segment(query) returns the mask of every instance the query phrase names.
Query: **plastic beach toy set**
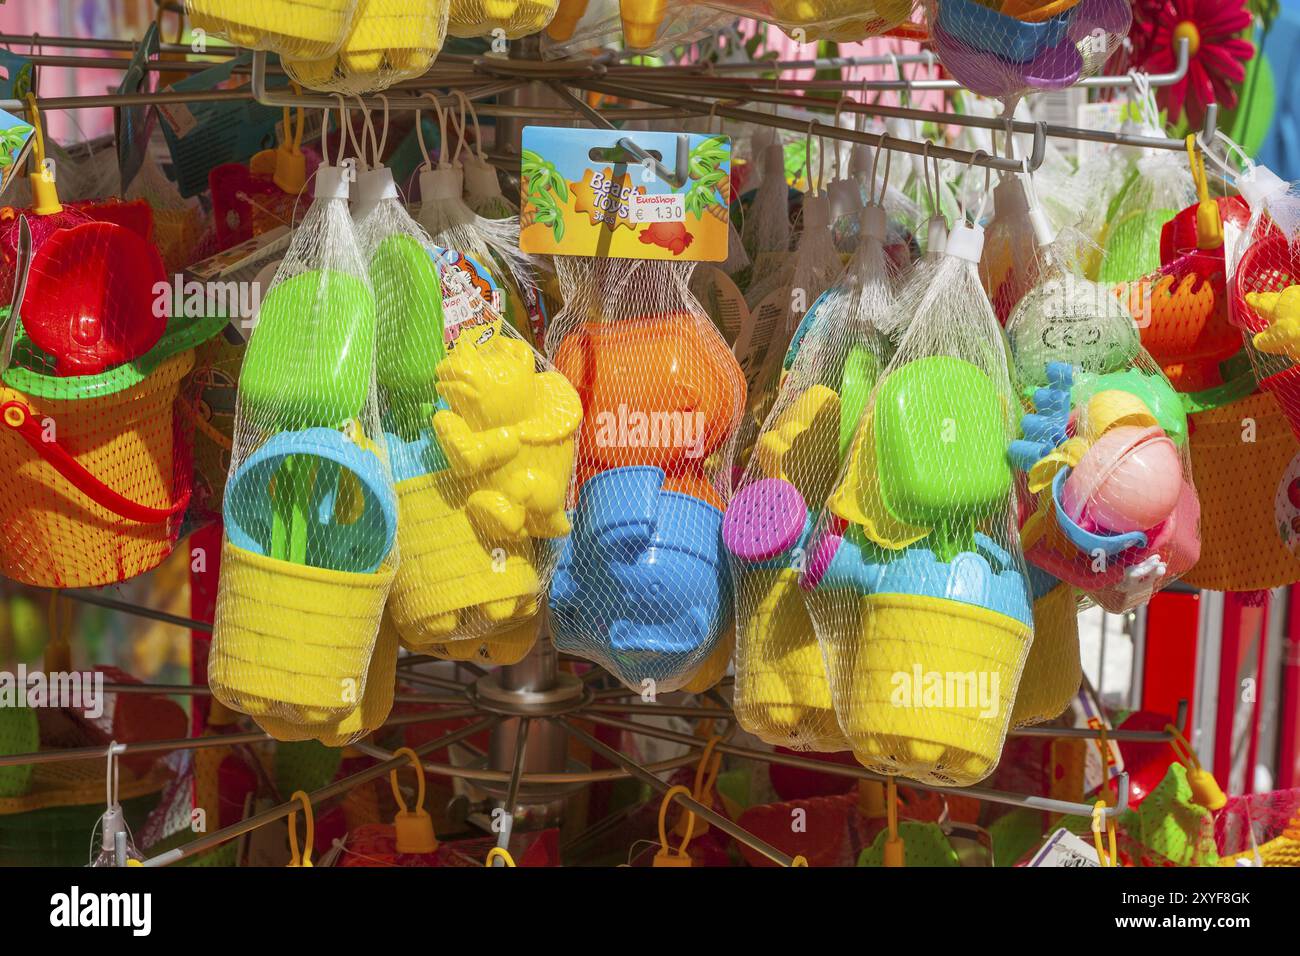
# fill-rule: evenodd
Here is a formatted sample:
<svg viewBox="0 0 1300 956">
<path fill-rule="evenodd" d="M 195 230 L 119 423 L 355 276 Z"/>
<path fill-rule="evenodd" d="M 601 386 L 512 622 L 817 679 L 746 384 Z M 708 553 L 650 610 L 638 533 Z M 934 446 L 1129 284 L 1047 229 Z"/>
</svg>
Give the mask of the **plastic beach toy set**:
<svg viewBox="0 0 1300 956">
<path fill-rule="evenodd" d="M 1295 865 L 1300 806 L 1291 747 L 1300 697 L 1284 653 L 1289 590 L 1300 582 L 1300 193 L 1289 170 L 1265 168 L 1257 100 L 1285 78 L 1253 62 L 1253 5 L 1073 0 L 190 0 L 109 41 L 52 36 L 44 19 L 0 57 L 0 109 L 0 701 L 0 862 L 80 862 L 89 831 L 95 865 L 255 864 L 410 867 L 581 864 L 651 866 Z M 76 663 L 108 691 L 103 710 L 6 696 L 12 683 L 57 688 Z"/>
</svg>

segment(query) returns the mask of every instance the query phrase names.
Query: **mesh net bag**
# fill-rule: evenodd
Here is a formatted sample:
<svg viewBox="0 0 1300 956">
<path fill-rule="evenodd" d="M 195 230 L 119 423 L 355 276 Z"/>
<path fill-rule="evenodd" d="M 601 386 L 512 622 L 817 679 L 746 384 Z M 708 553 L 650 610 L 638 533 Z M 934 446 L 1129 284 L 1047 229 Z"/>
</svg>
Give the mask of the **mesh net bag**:
<svg viewBox="0 0 1300 956">
<path fill-rule="evenodd" d="M 742 438 L 742 447 L 749 448 L 751 431 L 765 419 L 775 395 L 788 345 L 796 339 L 813 305 L 832 287 L 843 271 L 843 260 L 835 245 L 829 197 L 824 193 L 809 193 L 804 202 L 803 228 L 790 267 L 773 277 L 770 291 L 758 298 L 766 284 L 756 284 L 749 295 L 757 300 L 753 310 L 754 338 L 744 368 L 749 390 L 751 415 Z"/>
<path fill-rule="evenodd" d="M 400 81 L 419 77 L 429 70 L 443 45 L 447 29 L 447 0 L 428 0 L 422 3 L 412 3 L 407 0 L 358 0 L 349 31 L 338 49 L 320 57 L 300 57 L 286 53 L 282 61 L 286 73 L 300 84 L 311 89 L 350 94 L 360 94 L 384 90 Z"/>
<path fill-rule="evenodd" d="M 715 30 L 727 20 L 725 13 L 677 0 L 560 0 L 555 16 L 547 29 L 545 53 L 549 57 L 558 57 L 593 48 L 621 43 L 628 49 L 643 51 L 664 49 L 702 37 Z"/>
<path fill-rule="evenodd" d="M 1118 613 L 1137 607 L 1192 567 L 1200 556 L 1200 505 L 1192 479 L 1186 415 L 1182 400 L 1151 356 L 1143 349 L 1135 323 L 1121 298 L 1110 288 L 1084 279 L 1076 272 L 1072 236 L 1063 237 L 1045 251 L 1042 280 L 1020 301 L 1006 324 L 1024 414 L 1021 437 L 1011 447 L 1011 462 L 1026 475 L 1020 539 L 1027 559 L 1038 568 L 1075 587 L 1107 610 Z"/>
<path fill-rule="evenodd" d="M 1039 247 L 1051 239 L 1051 228 L 1034 192 L 1031 177 L 1019 174 L 1004 174 L 994 191 L 995 216 L 986 230 L 984 250 L 980 265 L 981 280 L 1000 322 L 1005 323 L 1013 308 L 1038 280 L 1040 270 Z"/>
<path fill-rule="evenodd" d="M 495 661 L 528 651 L 537 635 L 534 619 L 550 581 L 560 541 L 570 532 L 565 506 L 573 474 L 575 440 L 582 409 L 572 386 L 502 320 L 481 277 L 462 267 L 463 257 L 435 244 L 405 210 L 389 175 L 386 195 L 357 228 L 376 295 L 378 323 L 378 388 L 382 422 L 392 463 L 401 520 L 398 540 L 403 557 L 389 602 L 389 614 L 405 647 L 442 657 Z"/>
<path fill-rule="evenodd" d="M 914 0 L 706 0 L 707 4 L 736 16 L 760 20 L 775 24 L 797 41 L 803 43 L 825 40 L 846 43 L 857 42 L 883 34 L 909 21 L 919 4 Z"/>
<path fill-rule="evenodd" d="M 803 750 L 848 750 L 836 718 L 823 653 L 834 654 L 832 645 L 820 646 L 798 578 L 806 563 L 809 539 L 856 430 L 861 412 L 893 348 L 877 322 L 894 308 L 893 285 L 884 248 L 886 223 L 884 207 L 873 203 L 862 214 L 862 241 L 844 276 L 812 309 L 807 328 L 723 521 L 723 538 L 731 558 L 736 610 L 737 647 L 734 710 L 743 728 L 771 744 Z"/>
<path fill-rule="evenodd" d="M 584 416 L 578 444 L 577 484 L 570 500 L 573 530 L 563 549 L 549 596 L 554 638 L 558 648 L 597 662 L 630 687 L 665 692 L 681 687 L 715 650 L 731 615 L 730 574 L 720 532 L 731 480 L 732 445 L 746 397 L 743 375 L 721 336 L 688 290 L 694 264 L 636 260 L 603 260 L 567 257 L 556 260 L 566 302 L 546 338 L 555 365 L 578 389 Z"/>
<path fill-rule="evenodd" d="M 1126 289 L 1129 308 L 1140 328 L 1143 344 L 1179 392 L 1203 395 L 1189 399 L 1193 406 L 1220 403 L 1227 397 L 1223 395 L 1225 364 L 1242 350 L 1241 336 L 1229 319 L 1225 232 L 1242 228 L 1248 217 L 1247 205 L 1239 196 L 1211 199 L 1200 151 L 1189 146 L 1189 157 L 1200 198 L 1165 222 L 1159 233 L 1159 268 Z"/>
<path fill-rule="evenodd" d="M 6 544 L 0 550 L 0 574 L 41 587 L 95 587 L 119 582 L 154 568 L 173 551 L 191 495 L 191 421 L 177 410 L 182 381 L 194 364 L 194 349 L 226 324 L 221 316 L 196 315 L 173 302 L 161 255 L 152 240 L 153 222 L 147 204 L 107 203 L 91 207 L 63 207 L 42 166 L 43 148 L 38 137 L 32 181 L 35 208 L 18 213 L 4 226 L 4 275 L 20 308 L 0 310 L 0 447 L 5 465 L 0 471 L 0 522 Z"/>
<path fill-rule="evenodd" d="M 774 132 L 762 129 L 750 141 L 754 151 L 752 162 L 757 166 L 758 185 L 745 216 L 741 234 L 744 247 L 754 266 L 754 279 L 768 274 L 784 266 L 790 251 L 792 237 L 789 206 L 789 189 L 785 176 L 785 152 Z M 757 301 L 750 299 L 751 308 Z"/>
<path fill-rule="evenodd" d="M 325 58 L 337 51 L 349 33 L 359 0 L 186 0 L 191 26 L 246 48 L 273 52 L 287 58 L 314 60 Z"/>
<path fill-rule="evenodd" d="M 208 676 L 215 696 L 228 707 L 251 716 L 273 737 L 291 739 L 346 719 L 363 699 L 386 601 L 396 573 L 398 508 L 376 389 L 376 303 L 348 207 L 350 177 L 339 165 L 322 165 L 316 173 L 314 197 L 263 301 L 244 356 L 236 405 L 234 447 L 224 503 L 225 535 Z"/>
<path fill-rule="evenodd" d="M 462 162 L 470 105 L 467 97 L 459 93 L 462 108 L 459 120 L 460 146 L 449 159 L 448 113 L 437 106 L 440 131 L 440 154 L 436 168 L 424 145 L 421 131 L 418 137 L 426 161 L 419 175 L 421 201 L 416 219 L 437 246 L 457 252 L 487 270 L 488 276 L 500 293 L 500 301 L 492 306 L 495 311 L 505 316 L 518 332 L 528 335 L 529 323 L 524 302 L 537 299 L 536 274 L 532 261 L 519 247 L 520 221 L 519 216 L 487 217 L 477 214 L 465 201 L 466 170 Z"/>
<path fill-rule="evenodd" d="M 1088 277 L 1104 283 L 1130 282 L 1157 271 L 1161 265 L 1161 233 L 1164 225 L 1180 211 L 1197 202 L 1196 186 L 1187 164 L 1178 153 L 1164 150 L 1148 150 L 1132 166 L 1123 186 L 1107 208 L 1105 226 L 1100 239 L 1103 254 Z"/>
<path fill-rule="evenodd" d="M 501 35 L 508 39 L 515 39 L 545 30 L 557 11 L 559 0 L 450 0 L 449 15 L 447 30 L 453 36 L 467 38 Z"/>
<path fill-rule="evenodd" d="M 1228 301 L 1232 322 L 1247 334 L 1248 351 L 1260 386 L 1276 399 L 1296 435 L 1300 437 L 1300 251 L 1300 184 L 1286 183 L 1265 167 L 1251 164 L 1237 178 L 1238 187 L 1251 212 L 1244 233 L 1232 244 Z"/>
<path fill-rule="evenodd" d="M 875 385 L 823 514 L 813 529 L 802 585 L 809 591 L 809 608 L 830 669 L 832 699 L 842 728 L 858 760 L 870 770 L 947 785 L 967 785 L 985 777 L 997 763 L 1031 637 L 1030 598 L 1014 522 L 1016 493 L 1006 451 L 1013 434 L 1013 399 L 1004 340 L 978 278 L 981 228 L 965 224 L 964 218 L 949 235 L 945 259 L 916 303 L 905 303 L 913 316 L 896 352 Z"/>
<path fill-rule="evenodd" d="M 1231 866 L 1244 865 L 1276 867 L 1300 867 L 1300 788 L 1228 797 L 1227 805 L 1214 818 L 1214 838 L 1220 858 L 1220 865 Z"/>
<path fill-rule="evenodd" d="M 1099 71 L 1127 33 L 1133 19 L 1129 0 L 1007 0 L 999 8 L 972 0 L 927 0 L 926 9 L 933 45 L 948 72 L 967 89 L 986 96 L 1012 98 L 1031 92 L 1063 89 Z"/>
</svg>

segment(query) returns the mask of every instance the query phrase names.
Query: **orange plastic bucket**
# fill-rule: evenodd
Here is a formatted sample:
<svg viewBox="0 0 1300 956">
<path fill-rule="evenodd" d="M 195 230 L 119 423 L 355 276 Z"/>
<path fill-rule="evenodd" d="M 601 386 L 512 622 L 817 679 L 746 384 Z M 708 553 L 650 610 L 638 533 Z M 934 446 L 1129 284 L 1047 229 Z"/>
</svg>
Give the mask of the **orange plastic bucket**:
<svg viewBox="0 0 1300 956">
<path fill-rule="evenodd" d="M 169 332 L 147 357 L 97 376 L 49 377 L 22 365 L 24 342 L 14 350 L 20 360 L 0 379 L 0 537 L 0 573 L 28 585 L 59 588 L 94 587 L 115 583 L 157 567 L 173 549 L 191 493 L 190 422 L 176 411 L 181 382 L 194 364 L 193 346 L 212 332 L 213 320 L 203 320 Z"/>
<path fill-rule="evenodd" d="M 1278 499 L 1288 493 L 1279 487 L 1300 446 L 1274 394 L 1265 391 L 1189 417 L 1192 469 L 1201 503 L 1201 549 L 1199 562 L 1183 576 L 1186 584 L 1211 590 L 1244 591 L 1272 589 L 1300 582 L 1300 560 L 1287 546 L 1282 537 Z"/>
</svg>

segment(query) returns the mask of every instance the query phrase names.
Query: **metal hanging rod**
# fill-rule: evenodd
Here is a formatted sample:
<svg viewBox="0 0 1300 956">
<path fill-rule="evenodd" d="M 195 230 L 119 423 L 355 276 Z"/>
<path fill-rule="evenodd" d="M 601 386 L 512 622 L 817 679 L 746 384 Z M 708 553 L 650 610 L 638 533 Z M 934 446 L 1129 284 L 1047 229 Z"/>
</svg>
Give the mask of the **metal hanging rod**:
<svg viewBox="0 0 1300 956">
<path fill-rule="evenodd" d="M 144 865 L 152 867 L 169 865 L 194 856 L 264 826 L 284 818 L 301 806 L 295 799 L 266 810 L 145 861 Z M 314 805 L 345 793 L 354 788 L 409 764 L 407 755 L 401 755 L 334 782 L 307 795 L 310 803 Z M 418 757 L 457 743 L 484 730 L 490 729 L 500 721 L 500 717 L 493 715 L 413 748 Z"/>
<path fill-rule="evenodd" d="M 813 111 L 849 113 L 877 117 L 910 119 L 941 124 L 980 128 L 1004 132 L 1009 128 L 1016 133 L 1035 134 L 1040 127 L 1048 138 L 1090 141 L 1118 145 L 1178 151 L 1186 150 L 1186 140 L 1166 137 L 1155 137 L 1018 120 L 1011 120 L 865 103 L 845 98 L 837 102 L 817 98 L 757 90 L 745 82 L 721 77 L 711 80 L 707 77 L 660 79 L 639 77 L 632 87 L 664 92 L 676 92 L 688 86 L 690 95 L 721 99 L 739 99 Z M 1210 104 L 1206 110 L 1201 135 L 1207 143 L 1213 140 L 1217 129 L 1218 105 Z"/>
<path fill-rule="evenodd" d="M 887 55 L 781 60 L 754 60 L 747 62 L 706 62 L 691 64 L 672 64 L 661 66 L 650 66 L 622 63 L 609 69 L 611 73 L 669 70 L 697 74 L 760 72 L 780 72 L 796 70 L 826 71 L 844 68 L 918 64 L 924 63 L 931 67 L 941 65 L 938 56 L 933 51 L 923 50 L 917 53 L 896 54 L 893 58 Z"/>
<path fill-rule="evenodd" d="M 178 751 L 189 751 L 230 744 L 274 742 L 274 738 L 260 730 L 243 733 L 172 739 L 118 744 L 118 751 L 127 754 L 153 754 Z M 106 747 L 96 746 L 0 755 L 0 767 L 20 765 L 63 763 L 106 757 L 108 752 Z M 385 729 L 449 719 L 460 719 L 479 716 L 482 712 L 474 708 L 467 707 L 455 710 L 435 711 L 393 716 L 379 729 Z"/>
<path fill-rule="evenodd" d="M 898 152 L 902 152 L 1007 172 L 1020 172 L 1026 169 L 1025 161 L 898 138 L 886 135 L 864 133 L 814 121 L 810 123 L 787 117 L 721 104 L 711 108 L 696 100 L 623 85 L 596 81 L 585 81 L 580 84 L 584 89 L 676 108 L 698 115 L 714 114 L 741 121 L 839 141 L 882 147 Z M 1035 133 L 1035 141 L 1027 162 L 1031 173 L 1040 166 L 1045 155 L 1046 135 L 1043 124 L 1031 124 Z"/>
<path fill-rule="evenodd" d="M 709 63 L 650 67 L 630 65 L 611 67 L 610 74 L 671 72 L 705 76 L 712 74 L 801 70 L 825 71 L 850 67 L 882 67 L 921 64 L 929 66 L 942 66 L 942 62 L 933 50 L 922 50 L 918 53 L 780 61 L 754 61 L 747 63 Z M 800 88 L 824 89 L 855 88 L 883 91 L 959 91 L 965 89 L 957 81 L 950 79 L 900 79 L 894 80 L 864 81 L 833 80 L 813 81 L 817 86 Z M 1170 72 L 1145 75 L 1145 82 L 1152 88 L 1170 87 L 1186 78 L 1190 62 L 1190 41 L 1186 38 L 1178 38 L 1175 67 Z M 1133 75 L 1098 75 L 1078 80 L 1073 87 L 1089 89 L 1126 89 L 1135 86 Z"/>
<path fill-rule="evenodd" d="M 25 45 L 35 49 L 50 47 L 69 49 L 91 49 L 109 51 L 133 51 L 139 48 L 141 41 L 100 38 L 82 38 L 62 36 L 46 36 L 38 34 L 0 34 L 0 45 L 8 47 Z M 199 54 L 189 44 L 159 43 L 160 53 L 182 53 L 207 56 L 231 56 L 241 54 L 245 51 L 237 46 L 215 45 Z"/>
<path fill-rule="evenodd" d="M 981 801 L 1075 816 L 1091 817 L 1094 811 L 1092 804 L 1070 802 L 1035 795 L 995 790 L 979 786 L 961 787 L 946 787 L 909 780 L 904 784 L 915 789 L 941 793 L 955 793 L 974 798 Z M 721 742 L 715 745 L 715 751 L 747 759 L 836 775 L 883 782 L 889 778 L 858 767 L 773 752 L 762 751 Z M 689 744 L 697 738 L 656 727 L 585 712 L 581 718 L 602 725 L 668 741 Z M 1104 815 L 1116 817 L 1127 811 L 1129 798 L 1128 774 L 1124 771 L 1117 780 L 1119 799 L 1116 807 L 1105 807 Z"/>
<path fill-rule="evenodd" d="M 267 88 L 268 54 L 264 51 L 255 51 L 253 55 L 250 84 L 253 98 L 263 105 L 277 107 L 297 107 L 333 110 L 339 107 L 341 95 L 308 93 L 296 94 L 287 88 L 272 90 Z M 377 94 L 361 98 L 350 96 L 343 98 L 347 107 L 365 106 L 370 109 L 381 110 L 386 106 L 391 110 L 429 110 L 433 104 L 427 96 L 391 96 L 385 94 L 382 100 Z M 464 92 L 471 101 L 488 98 L 517 88 L 524 81 L 511 79 L 494 79 L 483 76 L 484 85 Z M 455 96 L 445 95 L 439 98 L 440 105 L 452 106 L 460 102 Z M 394 89 L 404 89 L 400 85 Z"/>
<path fill-rule="evenodd" d="M 212 633 L 213 625 L 209 622 L 205 622 L 111 597 L 95 591 L 76 589 L 78 590 L 61 590 L 52 592 L 64 597 L 82 603 L 106 608 L 135 616 L 205 633 Z"/>
<path fill-rule="evenodd" d="M 794 863 L 794 858 L 750 833 L 731 820 L 691 797 L 683 795 L 674 795 L 673 800 L 728 835 L 778 864 L 787 867 Z M 564 718 L 560 718 L 558 722 L 561 728 L 572 737 L 607 759 L 624 767 L 633 777 L 661 794 L 669 793 L 670 785 L 619 751 L 605 744 Z M 696 738 L 688 738 L 697 747 L 701 742 Z M 715 750 L 721 750 L 723 744 L 715 744 Z"/>
<path fill-rule="evenodd" d="M 155 696 L 176 696 L 207 697 L 212 695 L 211 687 L 204 685 L 143 683 L 139 684 L 112 682 L 104 682 L 103 689 L 105 693 L 150 695 Z M 396 704 L 443 705 L 465 705 L 466 697 L 437 697 L 419 694 L 395 693 L 392 700 Z"/>
<path fill-rule="evenodd" d="M 1009 731 L 1007 736 L 1024 737 L 1067 738 L 1099 740 L 1103 739 L 1120 742 L 1145 743 L 1168 743 L 1174 740 L 1173 734 L 1167 731 L 1139 731 L 1116 729 L 1107 729 L 1103 735 L 1102 730 L 1083 727 L 1066 728 L 1047 726 L 1029 726 Z M 1180 699 L 1172 725 L 1176 728 L 1182 728 L 1186 723 L 1189 706 L 1187 699 Z"/>
<path fill-rule="evenodd" d="M 520 778 L 521 787 L 536 787 L 602 783 L 628 779 L 632 775 L 620 765 L 615 767 L 584 771 L 524 772 Z M 509 783 L 511 771 L 451 765 L 422 760 L 422 765 L 427 774 L 439 775 L 467 781 L 472 783 L 505 785 Z M 652 773 L 664 773 L 698 763 L 699 755 L 697 751 L 643 766 Z M 364 741 L 352 744 L 357 751 L 377 759 L 387 759 L 393 756 L 390 752 Z"/>
</svg>

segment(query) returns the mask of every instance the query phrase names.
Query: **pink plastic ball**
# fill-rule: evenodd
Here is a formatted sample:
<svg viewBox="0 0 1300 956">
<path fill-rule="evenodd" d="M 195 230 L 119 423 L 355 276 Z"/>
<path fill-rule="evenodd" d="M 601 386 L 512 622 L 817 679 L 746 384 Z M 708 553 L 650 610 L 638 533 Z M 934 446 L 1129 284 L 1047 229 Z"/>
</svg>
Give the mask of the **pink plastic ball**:
<svg viewBox="0 0 1300 956">
<path fill-rule="evenodd" d="M 1088 450 L 1066 480 L 1062 493 L 1062 503 L 1072 518 L 1083 526 L 1105 532 L 1120 533 L 1151 530 L 1167 519 L 1176 508 L 1183 483 L 1181 462 L 1175 444 L 1157 427 L 1121 426 L 1109 430 Z"/>
</svg>

